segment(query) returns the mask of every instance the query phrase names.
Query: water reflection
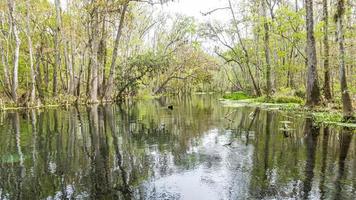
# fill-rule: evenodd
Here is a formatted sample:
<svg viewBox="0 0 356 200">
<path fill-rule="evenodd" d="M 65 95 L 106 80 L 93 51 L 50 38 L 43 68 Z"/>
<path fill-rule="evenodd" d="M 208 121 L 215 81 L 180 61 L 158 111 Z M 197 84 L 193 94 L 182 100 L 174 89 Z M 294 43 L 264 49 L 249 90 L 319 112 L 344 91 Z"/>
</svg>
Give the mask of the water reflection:
<svg viewBox="0 0 356 200">
<path fill-rule="evenodd" d="M 326 199 L 326 190 L 324 185 L 326 181 L 326 175 L 327 159 L 328 151 L 329 137 L 330 131 L 329 127 L 324 127 L 323 134 L 322 149 L 321 168 L 320 173 L 321 181 L 320 179 L 319 189 L 321 194 L 320 199 Z"/>
<path fill-rule="evenodd" d="M 340 138 L 340 149 L 338 165 L 338 170 L 337 177 L 335 183 L 335 192 L 334 199 L 344 199 L 351 198 L 351 196 L 346 192 L 342 192 L 347 189 L 343 187 L 348 187 L 342 182 L 347 181 L 347 176 L 346 178 L 347 172 L 347 168 L 344 166 L 347 164 L 346 161 L 352 139 L 352 134 L 351 130 L 347 128 L 343 128 L 341 131 Z"/>
<path fill-rule="evenodd" d="M 310 119 L 295 118 L 293 114 L 250 108 L 225 108 L 212 96 L 195 96 L 143 101 L 128 101 L 121 105 L 94 106 L 86 108 L 73 107 L 65 109 L 53 109 L 22 112 L 0 113 L 0 199 L 289 199 L 355 199 L 356 150 L 353 130 L 315 126 Z M 280 129 L 287 120 L 289 124 L 288 138 Z M 174 110 L 168 109 L 166 105 L 174 105 Z"/>
<path fill-rule="evenodd" d="M 312 119 L 308 118 L 307 118 L 305 122 L 304 132 L 305 136 L 306 152 L 305 176 L 305 178 L 303 184 L 303 199 L 309 199 L 309 196 L 312 189 L 312 186 L 314 175 L 315 162 L 317 145 L 318 145 L 317 141 L 319 132 L 320 132 L 320 128 L 314 124 Z"/>
</svg>

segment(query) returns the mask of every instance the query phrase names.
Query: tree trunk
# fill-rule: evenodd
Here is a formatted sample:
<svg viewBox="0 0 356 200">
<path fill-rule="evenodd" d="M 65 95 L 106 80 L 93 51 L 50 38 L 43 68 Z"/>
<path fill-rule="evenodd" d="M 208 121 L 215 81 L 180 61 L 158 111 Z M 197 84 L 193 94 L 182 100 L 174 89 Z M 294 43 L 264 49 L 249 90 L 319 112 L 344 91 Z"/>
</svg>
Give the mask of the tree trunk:
<svg viewBox="0 0 356 200">
<path fill-rule="evenodd" d="M 75 53 L 76 55 L 75 48 L 75 43 L 74 45 L 75 40 L 73 38 L 73 20 L 71 20 L 70 23 L 70 34 L 68 47 L 70 50 L 70 52 L 68 52 L 68 56 L 70 61 L 69 65 L 70 73 L 69 71 L 70 78 L 70 82 L 69 91 L 71 95 L 76 95 L 76 82 L 75 63 Z M 68 14 L 71 15 L 72 15 L 72 7 L 73 1 L 66 0 Z"/>
<path fill-rule="evenodd" d="M 15 47 L 13 64 L 13 68 L 12 87 L 11 91 L 12 95 L 12 98 L 15 103 L 19 103 L 17 102 L 17 98 L 18 78 L 18 71 L 20 47 L 21 42 L 19 36 L 19 32 L 17 27 L 17 23 L 15 21 L 16 12 L 14 0 L 8 0 L 8 5 L 9 9 L 10 19 L 12 27 L 15 40 Z"/>
<path fill-rule="evenodd" d="M 106 12 L 102 14 L 101 19 L 102 26 L 101 29 L 101 38 L 99 43 L 98 52 L 98 62 L 101 67 L 98 73 L 98 83 L 99 81 L 98 90 L 98 94 L 102 99 L 105 94 L 105 83 L 106 85 L 105 76 L 105 71 L 107 59 L 106 60 L 107 54 L 107 40 L 106 21 L 106 15 L 107 13 Z"/>
<path fill-rule="evenodd" d="M 269 98 L 271 96 L 272 90 L 271 69 L 270 61 L 270 57 L 269 38 L 269 28 L 267 16 L 266 0 L 262 0 L 263 13 L 264 17 L 264 45 L 266 64 L 266 80 L 267 94 L 267 98 Z"/>
<path fill-rule="evenodd" d="M 3 66 L 4 85 L 4 90 L 7 96 L 10 97 L 11 97 L 11 86 L 9 70 L 8 55 L 5 55 L 5 52 L 4 45 L 2 42 L 2 40 L 0 40 L 0 53 L 1 59 Z M 0 12 L 0 29 L 4 29 L 4 14 Z M 4 34 L 1 35 L 5 36 Z"/>
<path fill-rule="evenodd" d="M 61 62 L 60 51 L 60 44 L 59 46 L 60 40 L 60 25 L 61 21 L 60 16 L 60 2 L 59 0 L 55 0 L 56 14 L 56 23 L 55 38 L 55 42 L 54 40 L 55 45 L 55 49 L 56 53 L 55 58 L 55 62 L 53 72 L 53 96 L 55 97 L 57 96 L 58 88 L 57 74 L 58 68 L 60 69 Z"/>
<path fill-rule="evenodd" d="M 337 10 L 335 16 L 337 36 L 337 39 L 339 47 L 339 54 L 338 58 L 339 62 L 339 74 L 342 97 L 343 109 L 343 115 L 345 119 L 349 119 L 353 117 L 353 109 L 351 100 L 350 95 L 348 89 L 346 76 L 345 67 L 345 53 L 344 40 L 343 19 L 345 11 L 345 0 L 338 0 L 337 5 Z"/>
<path fill-rule="evenodd" d="M 98 12 L 97 8 L 92 8 L 94 9 L 90 17 L 91 17 L 91 21 L 92 21 L 90 25 L 91 30 L 90 47 L 90 71 L 91 73 L 90 78 L 91 76 L 90 83 L 90 91 L 89 93 L 90 103 L 97 103 L 98 101 L 97 95 L 98 91 L 98 55 L 98 45 L 99 47 L 98 40 L 98 34 L 97 36 L 98 30 Z"/>
<path fill-rule="evenodd" d="M 119 43 L 122 33 L 122 30 L 124 23 L 125 16 L 129 2 L 126 2 L 123 6 L 120 18 L 119 26 L 117 30 L 117 33 L 114 45 L 111 64 L 110 69 L 109 76 L 107 84 L 105 91 L 104 98 L 108 99 L 112 98 L 110 96 L 112 93 L 114 81 L 114 78 L 116 74 L 116 60 L 118 55 L 118 51 Z"/>
<path fill-rule="evenodd" d="M 4 52 L 3 45 L 0 40 L 0 52 L 3 66 L 4 80 L 4 86 L 5 92 L 9 97 L 13 96 L 11 94 L 11 85 L 10 81 L 9 68 L 8 59 Z"/>
<path fill-rule="evenodd" d="M 313 8 L 313 0 L 306 0 L 305 4 L 306 10 L 306 17 L 307 39 L 307 69 L 307 98 L 306 105 L 312 107 L 319 105 L 320 101 L 320 93 L 318 80 L 317 67 L 316 48 L 315 44 L 314 31 Z"/>
<path fill-rule="evenodd" d="M 26 2 L 27 11 L 26 16 L 26 28 L 28 43 L 29 49 L 30 67 L 30 71 L 31 81 L 30 86 L 31 84 L 30 99 L 30 105 L 33 105 L 35 102 L 35 97 L 36 93 L 35 86 L 36 75 L 34 70 L 33 53 L 32 41 L 31 37 L 30 18 L 30 1 L 28 0 Z"/>
<path fill-rule="evenodd" d="M 44 100 L 44 93 L 42 87 L 42 75 L 40 67 L 40 64 L 42 60 L 43 55 L 42 48 L 42 43 L 41 46 L 37 51 L 36 54 L 36 78 L 35 76 L 36 85 L 38 93 L 39 96 L 43 104 Z"/>
<path fill-rule="evenodd" d="M 70 46 L 69 41 L 66 41 L 64 47 L 64 54 L 66 66 L 66 71 L 67 69 L 66 76 L 66 83 L 67 93 L 71 95 L 73 94 L 74 86 L 74 80 L 73 67 L 72 63 L 73 64 L 71 60 L 73 57 L 70 56 L 69 47 Z M 62 38 L 64 38 L 63 36 Z"/>
<path fill-rule="evenodd" d="M 250 62 L 250 57 L 248 52 L 242 39 L 238 25 L 238 21 L 235 15 L 231 2 L 231 0 L 229 0 L 228 3 L 229 3 L 229 7 L 231 14 L 233 18 L 234 26 L 235 24 L 236 31 L 238 38 L 240 44 L 244 53 L 244 55 L 246 59 L 246 63 L 249 75 L 251 79 L 255 92 L 257 96 L 261 96 L 262 94 L 260 89 L 254 78 L 254 76 L 251 69 Z"/>
<path fill-rule="evenodd" d="M 328 25 L 329 27 L 328 20 L 328 0 L 323 0 L 323 11 L 324 25 L 323 30 L 324 28 L 324 36 L 323 40 L 324 50 L 324 86 L 323 90 L 326 100 L 330 101 L 332 98 L 330 86 L 330 78 L 329 59 L 329 48 Z"/>
</svg>

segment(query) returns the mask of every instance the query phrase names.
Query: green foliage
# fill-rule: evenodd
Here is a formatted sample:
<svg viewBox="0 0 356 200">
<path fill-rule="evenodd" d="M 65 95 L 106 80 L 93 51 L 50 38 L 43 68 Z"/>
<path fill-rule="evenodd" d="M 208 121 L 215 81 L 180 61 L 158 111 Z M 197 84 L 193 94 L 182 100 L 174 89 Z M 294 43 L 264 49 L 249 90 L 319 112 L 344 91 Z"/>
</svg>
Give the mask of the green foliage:
<svg viewBox="0 0 356 200">
<path fill-rule="evenodd" d="M 313 118 L 315 119 L 316 123 L 335 123 L 342 122 L 343 118 L 341 114 L 340 113 L 328 112 L 315 112 L 313 113 L 312 114 Z"/>
<path fill-rule="evenodd" d="M 158 55 L 150 51 L 142 54 L 136 55 L 128 59 L 128 64 L 130 68 L 136 68 L 140 70 L 144 69 L 146 68 L 151 70 L 148 71 L 153 71 L 158 70 L 167 65 L 168 63 L 168 61 L 164 56 Z"/>
<path fill-rule="evenodd" d="M 300 98 L 303 98 L 304 99 L 306 95 L 306 94 L 305 90 L 299 89 L 295 91 L 294 95 Z"/>
<path fill-rule="evenodd" d="M 304 102 L 304 100 L 302 98 L 294 96 L 290 96 L 278 95 L 277 96 L 273 96 L 268 98 L 269 97 L 263 96 L 256 99 L 257 102 L 270 103 L 278 103 L 287 104 L 291 103 L 296 104 L 303 104 Z"/>
<path fill-rule="evenodd" d="M 229 94 L 225 94 L 223 97 L 224 99 L 237 100 L 251 99 L 251 97 L 246 94 L 245 93 L 240 91 L 241 92 L 236 92 Z"/>
<path fill-rule="evenodd" d="M 164 69 L 164 67 L 168 65 L 168 59 L 164 56 L 156 54 L 150 51 L 144 53 L 132 56 L 133 57 L 128 58 L 127 66 L 122 76 L 118 78 L 118 83 L 117 87 L 120 93 L 129 88 L 131 88 L 131 92 L 136 93 L 139 85 L 146 76 L 152 76 L 156 73 Z"/>
</svg>

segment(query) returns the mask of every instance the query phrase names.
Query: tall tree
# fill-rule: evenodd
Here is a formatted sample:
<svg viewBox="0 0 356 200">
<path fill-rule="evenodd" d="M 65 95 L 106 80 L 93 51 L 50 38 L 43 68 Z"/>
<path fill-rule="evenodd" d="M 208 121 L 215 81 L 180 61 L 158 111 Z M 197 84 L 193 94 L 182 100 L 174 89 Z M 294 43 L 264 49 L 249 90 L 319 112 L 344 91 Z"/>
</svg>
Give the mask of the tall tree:
<svg viewBox="0 0 356 200">
<path fill-rule="evenodd" d="M 55 0 L 56 15 L 56 19 L 55 38 L 54 40 L 55 44 L 55 62 L 53 70 L 53 96 L 57 96 L 58 88 L 58 83 L 57 78 L 58 68 L 59 70 L 61 65 L 60 46 L 60 39 L 61 15 L 60 0 Z"/>
<path fill-rule="evenodd" d="M 323 27 L 324 35 L 323 41 L 324 49 L 324 59 L 323 57 L 324 63 L 324 86 L 323 90 L 325 98 L 329 101 L 332 99 L 330 81 L 330 76 L 329 57 L 329 38 L 328 25 L 329 27 L 328 19 L 329 15 L 328 14 L 328 0 L 323 0 L 323 19 L 324 23 Z"/>
<path fill-rule="evenodd" d="M 353 117 L 353 109 L 351 100 L 350 95 L 348 89 L 346 76 L 345 67 L 345 56 L 344 35 L 344 23 L 343 25 L 345 10 L 345 0 L 338 0 L 337 3 L 337 8 L 335 16 L 336 28 L 338 45 L 339 47 L 339 53 L 338 57 L 339 63 L 339 72 L 340 84 L 342 96 L 343 111 L 343 115 L 345 119 L 349 119 Z"/>
<path fill-rule="evenodd" d="M 13 62 L 13 69 L 12 86 L 11 90 L 12 98 L 15 103 L 18 103 L 17 100 L 18 77 L 18 75 L 19 57 L 20 51 L 20 47 L 21 41 L 19 36 L 19 32 L 18 28 L 17 28 L 15 3 L 14 0 L 8 0 L 8 6 L 10 18 L 10 22 L 12 27 L 12 31 L 14 36 L 15 42 L 15 46 Z"/>
<path fill-rule="evenodd" d="M 31 35 L 30 18 L 30 0 L 27 0 L 26 3 L 26 33 L 28 41 L 29 52 L 30 64 L 30 77 L 31 82 L 30 85 L 31 89 L 30 90 L 30 104 L 32 105 L 35 101 L 35 96 L 36 92 L 35 87 L 35 77 L 36 75 L 34 70 L 33 53 L 33 47 Z"/>
<path fill-rule="evenodd" d="M 99 39 L 98 41 L 99 36 L 97 35 L 99 32 L 99 13 L 97 5 L 94 4 L 98 3 L 94 0 L 92 2 L 92 7 L 90 11 L 88 12 L 90 13 L 89 20 L 89 28 L 90 34 L 89 38 L 90 58 L 89 65 L 90 77 L 88 85 L 90 85 L 89 98 L 90 103 L 97 103 L 98 101 L 98 95 L 97 97 L 98 91 L 98 67 L 99 69 L 98 60 L 98 55 Z"/>
<path fill-rule="evenodd" d="M 109 96 L 112 95 L 113 88 L 115 75 L 116 75 L 116 60 L 117 60 L 119 44 L 122 33 L 123 25 L 124 25 L 125 15 L 128 7 L 129 1 L 127 1 L 123 4 L 121 13 L 120 18 L 119 26 L 118 26 L 115 40 L 113 50 L 112 59 L 110 69 L 109 76 L 106 88 L 105 89 L 104 98 L 108 99 L 112 98 Z"/>
<path fill-rule="evenodd" d="M 307 95 L 306 104 L 308 106 L 313 107 L 319 104 L 320 102 L 320 92 L 318 80 L 317 65 L 316 48 L 315 43 L 314 30 L 313 7 L 313 0 L 305 0 L 306 14 L 306 18 L 307 40 L 307 44 L 306 48 L 307 54 L 307 91 L 306 97 Z"/>
<path fill-rule="evenodd" d="M 7 96 L 11 97 L 11 87 L 10 72 L 9 60 L 8 56 L 5 52 L 5 41 L 4 43 L 1 39 L 0 42 L 0 52 L 2 64 L 3 66 L 4 90 Z M 0 29 L 5 30 L 4 25 L 5 27 L 4 20 L 4 15 L 2 11 L 0 14 Z M 5 32 L 0 32 L 3 37 L 5 38 L 6 36 L 7 35 L 3 33 Z"/>
<path fill-rule="evenodd" d="M 266 78 L 267 96 L 268 98 L 271 96 L 272 90 L 271 69 L 270 58 L 269 37 L 270 39 L 269 32 L 269 27 L 267 15 L 267 10 L 266 1 L 268 0 L 262 0 L 262 5 L 264 21 L 264 47 L 266 63 Z"/>
<path fill-rule="evenodd" d="M 228 0 L 229 5 L 228 9 L 229 9 L 233 19 L 233 24 L 236 30 L 237 37 L 240 45 L 243 51 L 244 57 L 245 55 L 247 69 L 251 79 L 255 92 L 257 96 L 261 96 L 262 94 L 260 89 L 252 73 L 251 66 L 251 61 L 250 56 L 246 47 L 243 41 L 243 39 L 240 32 L 239 25 L 239 21 L 238 21 L 236 16 L 232 5 L 231 0 Z"/>
</svg>

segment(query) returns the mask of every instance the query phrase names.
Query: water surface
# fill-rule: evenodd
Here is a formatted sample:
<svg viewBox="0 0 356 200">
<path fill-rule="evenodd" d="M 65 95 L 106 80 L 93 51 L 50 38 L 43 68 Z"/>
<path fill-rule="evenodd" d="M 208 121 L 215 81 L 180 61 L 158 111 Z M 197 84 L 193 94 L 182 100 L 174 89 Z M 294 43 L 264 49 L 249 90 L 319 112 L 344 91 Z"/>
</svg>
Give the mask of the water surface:
<svg viewBox="0 0 356 200">
<path fill-rule="evenodd" d="M 64 108 L 29 111 L 0 113 L 0 199 L 185 199 L 189 200 L 202 199 L 206 200 L 233 199 L 356 199 L 356 136 L 353 130 L 330 127 L 318 127 L 310 119 L 294 114 L 243 107 L 239 108 L 224 107 L 214 96 L 203 95 L 199 96 L 153 100 L 131 101 L 121 105 L 96 106 L 85 108 Z M 173 104 L 173 110 L 166 107 Z"/>
</svg>

